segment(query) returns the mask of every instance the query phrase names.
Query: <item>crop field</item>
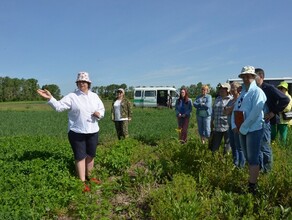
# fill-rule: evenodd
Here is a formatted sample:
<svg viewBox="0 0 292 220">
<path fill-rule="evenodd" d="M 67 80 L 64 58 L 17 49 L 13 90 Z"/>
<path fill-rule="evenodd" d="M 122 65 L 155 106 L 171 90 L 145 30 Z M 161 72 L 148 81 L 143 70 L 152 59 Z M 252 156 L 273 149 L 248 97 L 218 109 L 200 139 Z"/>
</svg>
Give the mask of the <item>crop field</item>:
<svg viewBox="0 0 292 220">
<path fill-rule="evenodd" d="M 82 193 L 83 186 L 76 176 L 73 155 L 67 137 L 67 112 L 59 113 L 54 111 L 44 102 L 24 102 L 12 103 L 0 103 L 0 219 L 63 219 L 160 219 L 164 220 L 175 219 L 292 219 L 292 133 L 290 128 L 289 133 L 288 147 L 283 147 L 277 142 L 273 143 L 274 163 L 272 172 L 267 174 L 261 173 L 259 179 L 259 193 L 254 196 L 247 192 L 247 184 L 248 172 L 247 167 L 240 169 L 233 167 L 231 154 L 223 156 L 223 148 L 217 153 L 213 155 L 206 145 L 200 144 L 195 120 L 195 114 L 193 114 L 189 125 L 189 140 L 187 144 L 181 145 L 177 139 L 178 135 L 176 129 L 177 125 L 174 110 L 168 109 L 133 109 L 133 119 L 129 125 L 130 138 L 119 141 L 116 135 L 113 123 L 110 119 L 110 102 L 105 102 L 106 110 L 106 117 L 100 121 L 99 143 L 93 176 L 103 181 L 99 186 L 91 183 L 91 192 Z"/>
</svg>

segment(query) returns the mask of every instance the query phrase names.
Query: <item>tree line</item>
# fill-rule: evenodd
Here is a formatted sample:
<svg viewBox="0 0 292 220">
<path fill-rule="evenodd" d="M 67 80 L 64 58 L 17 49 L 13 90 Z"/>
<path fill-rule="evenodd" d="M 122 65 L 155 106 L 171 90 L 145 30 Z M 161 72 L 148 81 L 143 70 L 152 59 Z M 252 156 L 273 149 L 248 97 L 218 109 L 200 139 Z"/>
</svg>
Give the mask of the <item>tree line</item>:
<svg viewBox="0 0 292 220">
<path fill-rule="evenodd" d="M 6 77 L 0 77 L 0 102 L 17 101 L 37 101 L 42 99 L 36 92 L 37 89 L 45 89 L 49 90 L 56 99 L 62 99 L 61 91 L 58 85 L 52 84 L 47 84 L 40 87 L 37 80 L 32 78 L 28 79 L 22 79 Z M 126 91 L 126 96 L 130 99 L 132 99 L 134 95 L 134 86 L 128 86 L 124 83 L 122 84 L 112 84 L 105 86 L 93 86 L 91 89 L 92 91 L 97 93 L 101 98 L 106 99 L 110 99 L 110 100 L 114 99 L 116 92 L 118 88 L 122 88 Z M 201 88 L 203 84 L 200 82 L 196 84 L 192 84 L 189 86 L 181 86 L 188 90 L 190 97 L 195 97 L 201 93 Z M 215 96 L 217 91 L 209 85 L 210 91 L 210 95 Z"/>
</svg>

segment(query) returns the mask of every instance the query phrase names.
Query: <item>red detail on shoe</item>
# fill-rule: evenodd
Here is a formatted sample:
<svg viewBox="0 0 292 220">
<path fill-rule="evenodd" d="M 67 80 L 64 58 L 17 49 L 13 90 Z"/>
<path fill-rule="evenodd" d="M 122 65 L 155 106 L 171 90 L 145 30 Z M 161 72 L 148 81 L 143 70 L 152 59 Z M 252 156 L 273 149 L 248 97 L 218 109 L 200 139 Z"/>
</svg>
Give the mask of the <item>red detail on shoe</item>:
<svg viewBox="0 0 292 220">
<path fill-rule="evenodd" d="M 101 184 L 101 181 L 95 178 L 91 178 L 90 181 L 97 184 Z"/>
<path fill-rule="evenodd" d="M 89 192 L 90 191 L 90 187 L 85 183 L 84 184 L 83 192 Z"/>
</svg>

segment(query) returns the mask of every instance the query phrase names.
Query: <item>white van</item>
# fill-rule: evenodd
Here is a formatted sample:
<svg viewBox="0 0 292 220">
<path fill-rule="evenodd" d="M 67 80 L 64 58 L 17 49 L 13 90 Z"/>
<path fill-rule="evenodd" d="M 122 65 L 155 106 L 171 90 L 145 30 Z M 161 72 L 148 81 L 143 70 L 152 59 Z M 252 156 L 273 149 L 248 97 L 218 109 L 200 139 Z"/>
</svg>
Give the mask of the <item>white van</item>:
<svg viewBox="0 0 292 220">
<path fill-rule="evenodd" d="M 134 88 L 134 106 L 139 107 L 163 107 L 163 106 L 171 108 L 175 106 L 175 102 L 178 96 L 179 96 L 177 91 L 174 87 L 166 86 L 152 86 L 148 87 L 142 86 L 143 87 L 138 87 Z"/>
</svg>

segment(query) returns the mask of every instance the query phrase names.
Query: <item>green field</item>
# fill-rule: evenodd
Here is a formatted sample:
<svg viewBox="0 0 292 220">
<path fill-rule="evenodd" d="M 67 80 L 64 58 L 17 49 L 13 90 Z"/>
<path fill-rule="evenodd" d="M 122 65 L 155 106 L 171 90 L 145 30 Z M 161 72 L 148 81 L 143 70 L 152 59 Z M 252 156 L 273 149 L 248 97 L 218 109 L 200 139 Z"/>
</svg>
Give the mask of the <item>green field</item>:
<svg viewBox="0 0 292 220">
<path fill-rule="evenodd" d="M 102 180 L 102 185 L 91 185 L 90 193 L 82 193 L 82 184 L 75 175 L 73 155 L 67 139 L 67 113 L 56 113 L 44 102 L 11 102 L 9 103 L 0 103 L 0 174 L 0 219 L 185 219 L 292 219 L 292 139 L 289 140 L 289 147 L 283 147 L 278 143 L 273 143 L 274 161 L 273 171 L 268 174 L 261 174 L 259 180 L 259 192 L 255 197 L 247 192 L 247 167 L 241 170 L 233 167 L 231 155 L 223 156 L 222 150 L 213 156 L 206 146 L 200 144 L 197 132 L 194 113 L 189 126 L 189 142 L 184 145 L 178 143 L 176 129 L 176 120 L 174 110 L 166 109 L 144 109 L 134 108 L 132 121 L 129 126 L 130 138 L 122 141 L 117 140 L 113 123 L 110 119 L 110 102 L 105 102 L 106 110 L 106 117 L 100 121 L 100 143 L 98 147 L 94 175 Z M 290 128 L 289 136 L 292 137 Z"/>
</svg>

